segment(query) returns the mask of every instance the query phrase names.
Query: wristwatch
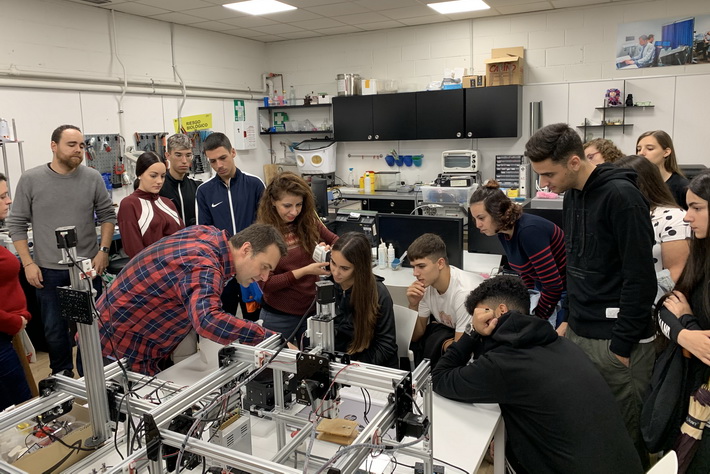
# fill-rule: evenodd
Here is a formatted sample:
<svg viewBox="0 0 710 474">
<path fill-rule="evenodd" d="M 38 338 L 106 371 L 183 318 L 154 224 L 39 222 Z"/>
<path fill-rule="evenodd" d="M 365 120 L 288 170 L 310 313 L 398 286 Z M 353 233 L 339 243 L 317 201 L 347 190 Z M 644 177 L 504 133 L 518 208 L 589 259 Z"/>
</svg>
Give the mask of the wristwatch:
<svg viewBox="0 0 710 474">
<path fill-rule="evenodd" d="M 99 249 L 99 251 L 103 252 L 108 254 L 110 252 L 110 248 L 109 247 L 101 246 Z"/>
<path fill-rule="evenodd" d="M 473 337 L 475 333 L 475 331 L 471 323 L 470 322 L 465 326 L 464 333 L 467 335 Z"/>
</svg>

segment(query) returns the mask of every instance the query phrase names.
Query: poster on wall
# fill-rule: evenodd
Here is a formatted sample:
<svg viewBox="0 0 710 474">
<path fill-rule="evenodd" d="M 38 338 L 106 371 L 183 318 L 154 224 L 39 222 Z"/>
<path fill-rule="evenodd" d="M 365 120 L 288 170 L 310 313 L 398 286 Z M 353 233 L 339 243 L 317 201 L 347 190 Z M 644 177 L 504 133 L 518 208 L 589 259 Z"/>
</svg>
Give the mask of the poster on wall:
<svg viewBox="0 0 710 474">
<path fill-rule="evenodd" d="M 710 60 L 710 15 L 700 15 L 702 16 L 672 18 L 630 23 L 619 25 L 617 34 L 616 69 L 629 69 L 698 64 L 707 64 Z"/>
</svg>

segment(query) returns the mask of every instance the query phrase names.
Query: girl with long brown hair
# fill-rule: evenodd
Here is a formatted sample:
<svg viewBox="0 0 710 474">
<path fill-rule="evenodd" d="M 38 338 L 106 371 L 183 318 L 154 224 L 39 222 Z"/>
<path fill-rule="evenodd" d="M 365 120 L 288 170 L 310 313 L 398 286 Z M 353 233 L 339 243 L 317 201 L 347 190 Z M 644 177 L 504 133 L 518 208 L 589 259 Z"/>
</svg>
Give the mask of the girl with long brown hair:
<svg viewBox="0 0 710 474">
<path fill-rule="evenodd" d="M 319 245 L 330 246 L 339 238 L 327 229 L 317 216 L 314 197 L 308 184 L 299 176 L 290 172 L 283 172 L 275 177 L 265 190 L 260 201 L 257 216 L 257 222 L 273 225 L 280 231 L 288 247 L 288 254 L 280 260 L 271 277 L 262 284 L 263 297 L 260 317 L 265 328 L 282 333 L 285 338 L 292 336 L 292 341 L 298 342 L 306 328 L 305 313 L 309 316 L 315 313 L 314 301 L 316 292 L 315 283 L 320 275 L 329 275 L 326 262 L 315 262 L 312 257 L 315 247 Z"/>
<path fill-rule="evenodd" d="M 683 174 L 678 164 L 672 139 L 669 134 L 662 130 L 646 131 L 637 138 L 636 151 L 637 155 L 642 156 L 658 167 L 663 181 L 667 184 L 675 200 L 683 209 L 687 210 L 686 197 L 686 191 L 688 187 L 688 181 Z"/>
<path fill-rule="evenodd" d="M 336 289 L 335 350 L 350 353 L 352 360 L 395 368 L 399 366 L 397 353 L 396 334 L 392 299 L 381 278 L 374 275 L 372 271 L 370 242 L 364 234 L 357 232 L 350 232 L 342 235 L 332 248 L 330 266 Z"/>
</svg>

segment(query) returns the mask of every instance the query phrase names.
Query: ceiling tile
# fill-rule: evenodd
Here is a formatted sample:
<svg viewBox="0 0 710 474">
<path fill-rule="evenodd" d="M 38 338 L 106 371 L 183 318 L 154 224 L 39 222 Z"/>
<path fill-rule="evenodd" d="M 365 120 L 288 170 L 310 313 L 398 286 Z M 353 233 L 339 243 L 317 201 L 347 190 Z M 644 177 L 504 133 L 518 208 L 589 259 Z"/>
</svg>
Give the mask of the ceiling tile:
<svg viewBox="0 0 710 474">
<path fill-rule="evenodd" d="M 552 0 L 551 2 L 554 8 L 564 8 L 580 6 L 584 6 L 596 4 L 607 3 L 611 3 L 611 0 Z"/>
<path fill-rule="evenodd" d="M 498 7 L 497 10 L 502 14 L 513 14 L 531 12 L 537 11 L 550 10 L 550 2 L 538 2 L 536 3 L 529 3 L 517 5 L 505 6 Z"/>
<path fill-rule="evenodd" d="M 140 4 L 160 8 L 171 11 L 179 11 L 212 6 L 212 4 L 199 0 L 139 0 Z"/>
<path fill-rule="evenodd" d="M 388 18 L 383 18 L 383 14 L 372 12 L 369 13 L 366 13 L 350 15 L 336 16 L 332 18 L 336 20 L 349 25 L 356 25 L 358 26 L 362 23 L 373 23 L 385 20 Z"/>
<path fill-rule="evenodd" d="M 292 6 L 299 8 L 309 8 L 317 6 L 334 4 L 343 2 L 343 0 L 279 0 Z"/>
<path fill-rule="evenodd" d="M 241 27 L 247 28 L 251 28 L 259 26 L 264 26 L 276 24 L 278 23 L 267 18 L 261 17 L 256 17 L 249 15 L 246 16 L 235 18 L 226 18 L 221 21 L 228 24 Z"/>
<path fill-rule="evenodd" d="M 415 6 L 407 8 L 401 8 L 384 10 L 379 13 L 389 18 L 397 20 L 408 18 L 425 17 L 442 17 L 446 20 L 443 16 L 437 13 L 431 8 L 424 6 Z"/>
<path fill-rule="evenodd" d="M 385 0 L 387 1 L 379 0 L 357 0 L 352 3 L 356 3 L 369 9 L 377 11 L 389 9 L 404 8 L 420 6 L 435 0 L 431 0 L 427 2 L 423 2 L 415 0 Z"/>
<path fill-rule="evenodd" d="M 289 24 L 277 23 L 278 24 L 256 27 L 249 28 L 263 34 L 267 34 L 278 35 L 282 33 L 287 33 L 294 32 L 303 31 L 303 29 Z"/>
<path fill-rule="evenodd" d="M 361 28 L 365 30 L 376 30 L 392 28 L 396 28 L 406 26 L 402 23 L 392 20 L 386 21 L 371 23 L 366 23 L 358 25 Z"/>
<path fill-rule="evenodd" d="M 284 41 L 286 38 L 280 36 L 274 35 L 264 35 L 260 36 L 247 38 L 256 41 L 265 42 L 263 43 L 269 42 Z"/>
<path fill-rule="evenodd" d="M 226 18 L 243 17 L 248 15 L 241 12 L 226 8 L 222 6 L 209 6 L 209 7 L 186 10 L 182 11 L 182 13 L 188 14 L 208 20 L 213 20 L 218 21 Z"/>
<path fill-rule="evenodd" d="M 429 24 L 440 23 L 448 21 L 446 17 L 442 15 L 436 15 L 438 16 L 427 17 L 405 18 L 398 20 L 402 23 L 408 26 L 411 26 Z"/>
<path fill-rule="evenodd" d="M 307 30 L 328 28 L 335 27 L 345 26 L 343 23 L 329 18 L 324 18 L 320 19 L 292 23 L 294 25 Z"/>
<path fill-rule="evenodd" d="M 309 8 L 308 10 L 324 16 L 328 16 L 332 17 L 360 13 L 365 13 L 370 10 L 352 2 L 343 2 L 335 4 L 318 6 Z"/>
<path fill-rule="evenodd" d="M 169 13 L 151 16 L 151 18 L 163 21 L 179 24 L 190 25 L 190 24 L 199 23 L 204 21 L 204 19 L 181 13 L 177 12 L 171 12 Z"/>
<path fill-rule="evenodd" d="M 284 38 L 291 39 L 299 39 L 317 37 L 323 36 L 321 34 L 315 31 L 306 31 L 304 30 L 300 32 L 284 33 L 280 35 Z"/>
<path fill-rule="evenodd" d="M 224 23 L 216 21 L 206 21 L 208 22 L 195 23 L 190 25 L 190 26 L 207 30 L 214 31 L 224 32 L 225 31 L 234 30 L 234 25 L 231 25 Z"/>
<path fill-rule="evenodd" d="M 139 16 L 143 16 L 147 17 L 152 15 L 156 15 L 166 13 L 170 13 L 170 11 L 163 9 L 135 3 L 123 3 L 112 7 L 114 10 L 122 12 Z"/>
<path fill-rule="evenodd" d="M 289 11 L 276 13 L 268 15 L 268 18 L 272 19 L 279 22 L 285 23 L 289 23 L 299 21 L 304 21 L 313 19 L 322 18 L 322 16 L 316 13 L 307 10 L 299 9 Z"/>
<path fill-rule="evenodd" d="M 355 33 L 362 32 L 363 30 L 354 26 L 346 25 L 347 26 L 329 28 L 317 29 L 318 32 L 328 36 L 332 35 L 345 34 Z"/>
</svg>

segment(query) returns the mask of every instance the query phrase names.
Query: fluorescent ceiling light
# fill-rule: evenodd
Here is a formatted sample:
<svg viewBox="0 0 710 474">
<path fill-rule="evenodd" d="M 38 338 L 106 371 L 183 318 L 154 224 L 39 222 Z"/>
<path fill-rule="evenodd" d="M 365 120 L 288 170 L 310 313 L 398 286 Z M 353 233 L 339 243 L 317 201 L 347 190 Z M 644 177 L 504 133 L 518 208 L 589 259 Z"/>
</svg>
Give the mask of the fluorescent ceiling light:
<svg viewBox="0 0 710 474">
<path fill-rule="evenodd" d="M 252 15 L 260 15 L 285 11 L 294 10 L 298 8 L 275 0 L 249 0 L 240 2 L 222 5 L 227 8 L 228 8 Z"/>
<path fill-rule="evenodd" d="M 450 1 L 426 4 L 431 8 L 442 14 L 449 14 L 483 10 L 489 9 L 491 7 L 482 0 L 453 0 L 455 1 Z"/>
</svg>

